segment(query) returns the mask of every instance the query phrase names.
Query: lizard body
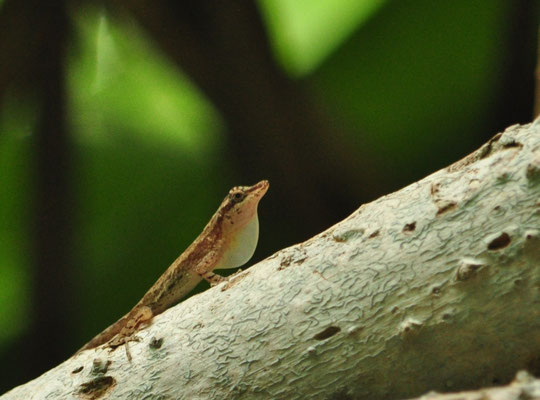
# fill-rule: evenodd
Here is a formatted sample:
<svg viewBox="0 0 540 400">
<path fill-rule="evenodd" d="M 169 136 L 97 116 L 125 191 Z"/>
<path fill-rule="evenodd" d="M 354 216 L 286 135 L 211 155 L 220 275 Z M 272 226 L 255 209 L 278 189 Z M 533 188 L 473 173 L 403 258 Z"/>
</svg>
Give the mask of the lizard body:
<svg viewBox="0 0 540 400">
<path fill-rule="evenodd" d="M 91 349 L 106 343 L 113 348 L 125 343 L 139 329 L 150 322 L 153 317 L 163 312 L 175 304 L 186 295 L 203 279 L 214 285 L 226 279 L 213 273 L 214 269 L 239 267 L 248 261 L 254 253 L 257 244 L 259 227 L 258 223 L 257 206 L 269 187 L 268 181 L 264 180 L 250 187 L 235 187 L 231 189 L 200 235 L 169 267 L 130 312 L 95 337 L 78 351 Z"/>
</svg>

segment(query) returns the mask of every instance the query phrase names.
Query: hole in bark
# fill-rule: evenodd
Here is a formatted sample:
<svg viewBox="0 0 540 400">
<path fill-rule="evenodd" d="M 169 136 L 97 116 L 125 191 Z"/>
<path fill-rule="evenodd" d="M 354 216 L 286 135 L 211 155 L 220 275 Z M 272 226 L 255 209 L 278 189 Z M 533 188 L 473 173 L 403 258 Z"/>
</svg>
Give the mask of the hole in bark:
<svg viewBox="0 0 540 400">
<path fill-rule="evenodd" d="M 456 208 L 457 204 L 454 202 L 449 202 L 445 204 L 440 206 L 438 210 L 436 215 L 439 216 Z"/>
<path fill-rule="evenodd" d="M 330 326 L 319 333 L 313 336 L 314 339 L 319 340 L 324 340 L 329 338 L 341 331 L 341 328 L 333 326 Z"/>
<path fill-rule="evenodd" d="M 411 222 L 413 223 L 406 224 L 403 229 L 404 234 L 405 233 L 409 233 L 414 231 L 416 227 L 416 222 Z"/>
<path fill-rule="evenodd" d="M 161 348 L 162 345 L 164 340 L 163 338 L 158 339 L 154 337 L 153 337 L 149 344 L 150 348 L 154 349 L 158 349 Z"/>
<path fill-rule="evenodd" d="M 510 141 L 512 142 L 505 143 L 503 146 L 503 148 L 514 148 L 518 147 L 520 148 L 524 146 L 520 143 L 515 141 Z"/>
<path fill-rule="evenodd" d="M 529 230 L 525 232 L 525 239 L 528 241 L 535 239 L 538 239 L 540 236 L 539 231 L 535 230 Z"/>
<path fill-rule="evenodd" d="M 379 230 L 377 230 L 375 231 L 369 235 L 369 238 L 374 238 L 378 236 L 379 234 Z"/>
<path fill-rule="evenodd" d="M 108 390 L 114 386 L 116 382 L 115 379 L 110 376 L 104 376 L 102 377 L 96 378 L 88 382 L 81 384 L 79 388 L 78 392 L 83 398 L 88 399 L 97 399 L 105 395 Z"/>
<path fill-rule="evenodd" d="M 82 371 L 84 367 L 82 366 L 81 366 L 77 368 L 72 371 L 73 374 L 76 374 Z"/>
<path fill-rule="evenodd" d="M 492 251 L 501 249 L 507 247 L 511 242 L 510 236 L 506 233 L 503 232 L 503 233 L 496 238 L 491 241 L 488 245 L 488 250 L 492 250 Z"/>
</svg>

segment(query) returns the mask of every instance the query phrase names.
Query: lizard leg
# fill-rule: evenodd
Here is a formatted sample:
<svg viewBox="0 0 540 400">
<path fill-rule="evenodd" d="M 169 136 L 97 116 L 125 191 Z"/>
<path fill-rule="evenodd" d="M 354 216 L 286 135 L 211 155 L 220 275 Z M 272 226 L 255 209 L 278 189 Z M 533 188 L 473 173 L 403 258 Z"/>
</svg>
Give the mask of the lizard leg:
<svg viewBox="0 0 540 400">
<path fill-rule="evenodd" d="M 114 350 L 116 348 L 131 341 L 137 340 L 135 334 L 140 328 L 143 324 L 147 324 L 151 321 L 153 317 L 153 313 L 150 307 L 146 306 L 142 306 L 131 316 L 122 330 L 112 339 L 108 342 L 108 347 Z M 129 350 L 126 346 L 126 350 L 129 354 Z M 132 358 L 129 356 L 128 354 L 128 358 Z"/>
<path fill-rule="evenodd" d="M 227 279 L 211 271 L 207 271 L 209 272 L 200 273 L 199 275 L 204 279 L 209 282 L 211 286 L 214 286 L 222 282 L 227 280 Z"/>
<path fill-rule="evenodd" d="M 148 324 L 153 317 L 153 313 L 150 307 L 146 306 L 141 306 L 143 307 L 138 308 L 136 312 L 129 320 L 124 328 L 124 333 L 132 333 L 139 329 L 143 324 Z"/>
</svg>

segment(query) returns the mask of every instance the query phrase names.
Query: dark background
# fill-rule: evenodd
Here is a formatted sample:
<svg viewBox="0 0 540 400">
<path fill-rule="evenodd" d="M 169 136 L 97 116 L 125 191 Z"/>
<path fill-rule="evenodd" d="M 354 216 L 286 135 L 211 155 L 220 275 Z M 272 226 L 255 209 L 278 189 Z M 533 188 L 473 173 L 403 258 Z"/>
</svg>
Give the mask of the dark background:
<svg viewBox="0 0 540 400">
<path fill-rule="evenodd" d="M 254 262 L 326 229 L 365 203 L 413 182 L 465 156 L 508 125 L 532 121 L 539 9 L 537 2 L 528 0 L 455 0 L 447 3 L 428 0 L 345 0 L 298 2 L 288 0 L 232 1 L 120 0 L 107 2 L 15 0 L 0 0 L 0 366 L 0 393 L 31 379 L 67 358 L 92 337 L 129 310 L 175 258 L 200 232 L 230 187 L 268 179 L 272 186 L 260 206 L 261 235 Z"/>
</svg>

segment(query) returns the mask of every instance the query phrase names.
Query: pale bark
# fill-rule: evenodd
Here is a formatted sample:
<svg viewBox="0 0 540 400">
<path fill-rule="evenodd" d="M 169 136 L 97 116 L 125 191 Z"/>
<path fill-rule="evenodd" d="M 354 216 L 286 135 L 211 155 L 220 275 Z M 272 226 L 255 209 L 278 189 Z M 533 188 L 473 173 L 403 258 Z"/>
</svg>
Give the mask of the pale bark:
<svg viewBox="0 0 540 400">
<path fill-rule="evenodd" d="M 520 127 L 515 125 L 466 158 L 399 191 L 362 206 L 348 218 L 306 242 L 281 251 L 236 277 L 225 291 L 222 285 L 190 298 L 155 318 L 151 326 L 139 332 L 140 342 L 129 344 L 133 359 L 130 364 L 122 347 L 111 353 L 102 349 L 85 351 L 34 380 L 5 394 L 1 399 L 82 398 L 138 399 L 157 398 L 199 399 L 395 399 L 418 396 L 429 391 L 458 391 L 509 382 L 518 370 L 538 368 L 540 348 L 540 123 Z"/>
</svg>

